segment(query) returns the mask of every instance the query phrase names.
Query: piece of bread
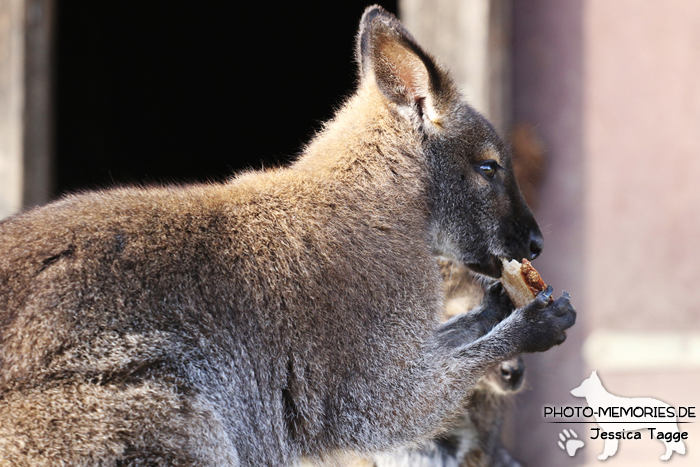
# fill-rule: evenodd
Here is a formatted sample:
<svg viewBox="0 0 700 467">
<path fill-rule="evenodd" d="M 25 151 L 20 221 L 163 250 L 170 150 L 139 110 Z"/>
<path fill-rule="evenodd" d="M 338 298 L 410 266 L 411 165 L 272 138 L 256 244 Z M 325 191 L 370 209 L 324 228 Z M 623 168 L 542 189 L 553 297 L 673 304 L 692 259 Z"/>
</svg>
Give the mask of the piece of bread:
<svg viewBox="0 0 700 467">
<path fill-rule="evenodd" d="M 502 276 L 500 280 L 514 306 L 518 308 L 525 306 L 531 302 L 539 292 L 546 290 L 547 286 L 539 274 L 527 259 L 523 259 L 522 265 L 516 260 L 508 261 L 502 258 L 503 267 Z"/>
</svg>

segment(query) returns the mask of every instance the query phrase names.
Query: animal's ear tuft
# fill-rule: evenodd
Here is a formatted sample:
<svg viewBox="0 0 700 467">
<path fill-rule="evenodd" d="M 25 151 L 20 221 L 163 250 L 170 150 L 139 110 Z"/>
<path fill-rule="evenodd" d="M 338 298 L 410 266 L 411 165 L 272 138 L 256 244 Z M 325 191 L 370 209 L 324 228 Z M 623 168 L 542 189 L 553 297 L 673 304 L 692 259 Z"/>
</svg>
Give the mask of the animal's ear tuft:
<svg viewBox="0 0 700 467">
<path fill-rule="evenodd" d="M 384 96 L 396 104 L 413 108 L 434 123 L 439 123 L 439 116 L 435 106 L 445 79 L 444 75 L 435 62 L 417 43 L 396 17 L 379 6 L 368 7 L 361 20 L 357 41 L 357 58 L 360 69 L 361 80 L 373 79 Z"/>
</svg>

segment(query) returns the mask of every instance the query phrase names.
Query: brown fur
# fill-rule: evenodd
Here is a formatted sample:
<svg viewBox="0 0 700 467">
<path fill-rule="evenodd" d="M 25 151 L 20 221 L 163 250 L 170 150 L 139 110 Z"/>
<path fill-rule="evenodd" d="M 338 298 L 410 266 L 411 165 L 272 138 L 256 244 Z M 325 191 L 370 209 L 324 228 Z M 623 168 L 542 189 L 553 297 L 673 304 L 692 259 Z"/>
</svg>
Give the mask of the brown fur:
<svg viewBox="0 0 700 467">
<path fill-rule="evenodd" d="M 526 351 L 543 351 L 563 341 L 575 314 L 565 296 L 548 306 L 544 299 L 511 313 L 493 289 L 480 316 L 457 317 L 440 326 L 438 318 L 443 306 L 440 275 L 433 255 L 451 254 L 477 271 L 498 276 L 498 256 L 517 257 L 541 245 L 541 235 L 516 186 L 504 148 L 487 122 L 461 101 L 448 77 L 390 14 L 375 6 L 364 14 L 357 43 L 361 74 L 358 90 L 292 167 L 241 174 L 226 184 L 176 187 L 128 188 L 75 195 L 0 222 L 0 465 L 291 465 L 302 455 L 317 459 L 339 450 L 373 451 L 389 449 L 435 435 L 463 402 L 461 398 L 491 365 Z M 483 156 L 499 150 L 501 164 L 493 177 L 484 176 Z M 475 323 L 490 328 L 494 330 L 475 342 L 472 335 Z"/>
<path fill-rule="evenodd" d="M 484 293 L 483 285 L 479 279 L 469 272 L 468 268 L 462 264 L 448 259 L 439 258 L 438 262 L 440 270 L 446 297 L 445 304 L 445 309 L 442 316 L 443 321 L 473 309 L 479 305 L 483 299 Z"/>
</svg>

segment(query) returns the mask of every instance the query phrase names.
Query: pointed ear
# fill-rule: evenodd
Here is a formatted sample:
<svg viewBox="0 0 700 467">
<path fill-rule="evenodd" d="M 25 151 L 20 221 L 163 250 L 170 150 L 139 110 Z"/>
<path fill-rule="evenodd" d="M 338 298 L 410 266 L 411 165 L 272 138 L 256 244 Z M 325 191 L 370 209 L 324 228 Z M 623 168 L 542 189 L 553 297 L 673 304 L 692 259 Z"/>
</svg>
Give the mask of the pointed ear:
<svg viewBox="0 0 700 467">
<path fill-rule="evenodd" d="M 446 75 L 429 55 L 417 44 L 415 40 L 394 15 L 375 5 L 366 10 L 361 21 L 357 41 L 357 59 L 359 64 L 361 80 L 373 79 L 384 96 L 398 105 L 411 108 L 438 126 L 440 121 L 439 98 L 448 80 Z"/>
</svg>

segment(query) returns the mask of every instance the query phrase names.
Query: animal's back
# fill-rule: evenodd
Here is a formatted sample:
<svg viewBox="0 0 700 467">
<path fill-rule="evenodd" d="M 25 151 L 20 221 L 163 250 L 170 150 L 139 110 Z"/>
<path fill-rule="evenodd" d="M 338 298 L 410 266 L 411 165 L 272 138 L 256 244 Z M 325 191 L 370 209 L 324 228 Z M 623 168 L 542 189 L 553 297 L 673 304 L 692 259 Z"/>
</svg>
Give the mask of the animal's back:
<svg viewBox="0 0 700 467">
<path fill-rule="evenodd" d="M 222 272 L 223 246 L 232 240 L 206 236 L 221 228 L 224 217 L 215 200 L 200 188 L 127 189 L 69 197 L 57 203 L 8 219 L 0 225 L 1 288 L 2 312 L 0 319 L 0 391 L 4 393 L 0 405 L 1 458 L 10 465 L 37 465 L 65 460 L 76 464 L 128 462 L 134 459 L 159 464 L 187 465 L 211 456 L 212 445 L 196 449 L 188 444 L 196 431 L 212 431 L 223 446 L 234 442 L 226 435 L 217 412 L 206 413 L 210 407 L 193 370 L 203 362 L 216 365 L 204 343 L 213 341 L 211 322 L 220 310 L 204 305 L 210 293 L 225 295 L 226 291 L 212 283 L 212 290 L 204 290 L 215 271 Z M 228 460 L 235 451 L 222 449 L 219 458 Z"/>
<path fill-rule="evenodd" d="M 404 231 L 403 220 L 368 216 L 357 211 L 357 193 L 347 194 L 347 186 L 286 169 L 247 174 L 227 184 L 172 188 L 124 189 L 74 196 L 14 217 L 0 223 L 0 392 L 4 393 L 0 408 L 7 453 L 27 455 L 27 464 L 37 463 L 58 446 L 99 459 L 126 459 L 143 451 L 167 464 L 188 463 L 198 457 L 230 460 L 233 455 L 269 463 L 285 463 L 301 444 L 323 444 L 323 430 L 334 430 L 320 419 L 335 409 L 324 406 L 332 395 L 322 391 L 301 396 L 306 406 L 294 406 L 306 385 L 351 393 L 363 380 L 378 376 L 378 362 L 348 365 L 349 356 L 361 355 L 399 330 L 393 325 L 387 291 L 400 301 L 401 288 L 383 291 L 392 274 L 426 274 L 420 264 L 406 264 L 414 228 Z M 357 293 L 376 294 L 374 307 L 353 309 Z M 370 342 L 350 338 L 373 328 L 378 339 Z M 412 354 L 411 349 L 394 349 L 386 358 L 398 360 Z M 203 446 L 189 446 L 187 440 L 213 438 Z M 417 295 L 402 298 L 415 301 L 420 313 L 421 304 Z M 69 424 L 59 414 L 72 413 Z M 378 261 L 388 268 L 368 267 Z M 354 378 L 348 378 L 347 371 L 358 371 Z M 22 459 L 3 452 L 5 459 Z M 136 446 L 135 438 L 150 446 Z M 358 284 L 356 270 L 364 271 Z M 427 305 L 424 320 L 430 320 Z"/>
</svg>

